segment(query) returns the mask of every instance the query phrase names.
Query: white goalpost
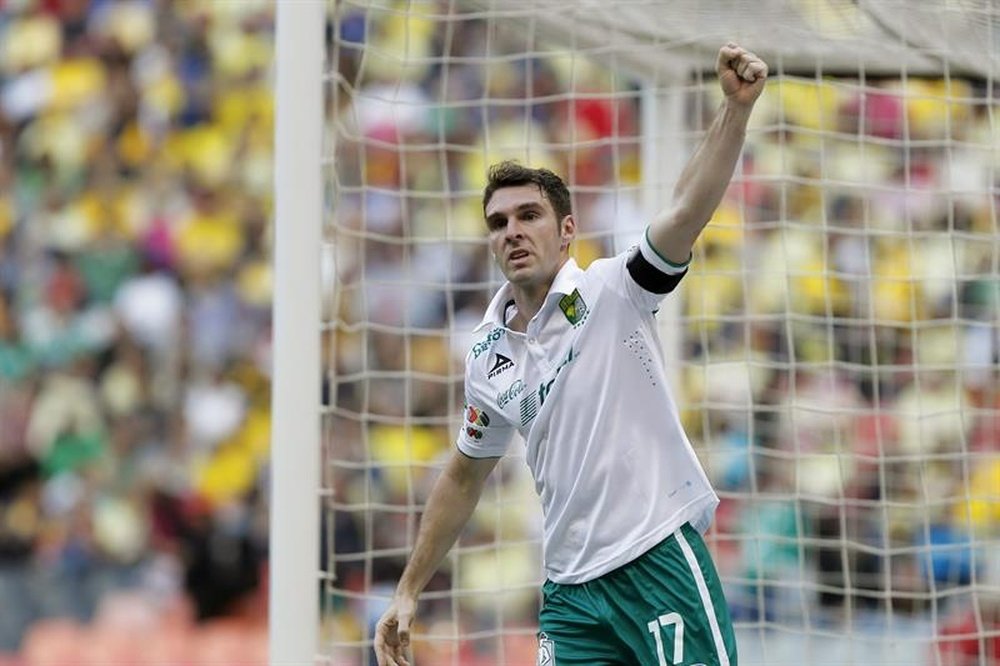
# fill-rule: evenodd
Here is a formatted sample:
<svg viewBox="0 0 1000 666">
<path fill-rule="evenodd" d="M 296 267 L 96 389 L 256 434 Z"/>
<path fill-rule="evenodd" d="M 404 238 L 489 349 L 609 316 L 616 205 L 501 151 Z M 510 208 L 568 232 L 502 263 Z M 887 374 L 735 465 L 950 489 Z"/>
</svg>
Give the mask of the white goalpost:
<svg viewBox="0 0 1000 666">
<path fill-rule="evenodd" d="M 301 0 L 276 4 L 275 108 L 275 208 L 272 412 L 271 471 L 270 475 L 269 642 L 271 665 L 314 664 L 318 654 L 318 612 L 321 466 L 320 379 L 323 373 L 320 349 L 321 238 L 323 205 L 323 120 L 325 3 L 320 0 Z"/>
<path fill-rule="evenodd" d="M 662 205 L 721 98 L 712 68 L 718 46 L 732 39 L 763 56 L 772 73 L 754 114 L 741 163 L 722 205 L 695 247 L 691 269 L 658 317 L 683 423 L 722 501 L 708 540 L 733 614 L 742 664 L 999 666 L 1000 660 L 1000 231 L 998 221 L 1000 7 L 989 0 L 670 0 L 440 0 L 300 0 L 277 3 L 274 426 L 272 441 L 271 663 L 373 666 L 372 634 L 413 544 L 424 502 L 462 423 L 464 357 L 479 341 L 472 332 L 502 277 L 488 259 L 480 200 L 487 167 L 502 158 L 554 169 L 569 183 L 579 230 L 573 251 L 579 264 L 627 249 Z M 540 509 L 517 442 L 491 478 L 471 523 L 421 598 L 412 650 L 416 666 L 534 664 L 541 570 Z"/>
</svg>

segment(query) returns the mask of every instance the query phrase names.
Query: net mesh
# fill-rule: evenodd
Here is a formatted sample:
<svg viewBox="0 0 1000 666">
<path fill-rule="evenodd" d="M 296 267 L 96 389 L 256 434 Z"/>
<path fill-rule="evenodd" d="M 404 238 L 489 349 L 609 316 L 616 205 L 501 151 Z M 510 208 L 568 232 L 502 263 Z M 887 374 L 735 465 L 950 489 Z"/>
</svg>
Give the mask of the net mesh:
<svg viewBox="0 0 1000 666">
<path fill-rule="evenodd" d="M 683 422 L 722 501 L 709 540 L 729 599 L 744 664 L 1000 664 L 1000 237 L 996 213 L 998 142 L 995 89 L 998 11 L 991 2 L 695 2 L 653 3 L 536 2 L 508 3 L 338 2 L 330 7 L 324 324 L 323 655 L 333 665 L 373 664 L 371 638 L 412 546 L 423 504 L 461 425 L 463 357 L 476 340 L 472 331 L 502 278 L 489 259 L 480 207 L 486 165 L 507 158 L 554 169 L 569 183 L 580 235 L 572 248 L 579 265 L 629 247 L 670 192 L 677 170 L 707 127 L 721 97 L 711 71 L 717 46 L 733 37 L 769 60 L 772 78 L 755 111 L 744 154 L 726 198 L 696 246 L 691 270 L 661 316 Z M 422 598 L 413 646 L 416 664 L 533 664 L 541 571 L 540 517 L 532 483 L 516 442 L 488 484 L 475 516 Z"/>
</svg>

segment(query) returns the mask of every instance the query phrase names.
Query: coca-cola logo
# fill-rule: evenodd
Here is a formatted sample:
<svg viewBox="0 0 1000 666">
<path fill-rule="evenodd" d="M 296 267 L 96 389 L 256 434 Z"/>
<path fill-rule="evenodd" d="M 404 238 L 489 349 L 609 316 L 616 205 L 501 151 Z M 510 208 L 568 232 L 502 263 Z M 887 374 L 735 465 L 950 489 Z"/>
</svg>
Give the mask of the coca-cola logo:
<svg viewBox="0 0 1000 666">
<path fill-rule="evenodd" d="M 502 409 L 521 394 L 524 390 L 525 386 L 523 381 L 519 379 L 514 382 L 506 389 L 497 395 L 497 403 L 500 409 Z"/>
</svg>

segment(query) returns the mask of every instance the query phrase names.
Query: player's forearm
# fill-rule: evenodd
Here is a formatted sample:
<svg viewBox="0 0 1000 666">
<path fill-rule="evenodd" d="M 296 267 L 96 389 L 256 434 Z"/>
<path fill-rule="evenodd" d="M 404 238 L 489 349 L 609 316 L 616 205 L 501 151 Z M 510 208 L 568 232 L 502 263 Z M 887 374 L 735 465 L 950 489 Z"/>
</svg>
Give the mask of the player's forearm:
<svg viewBox="0 0 1000 666">
<path fill-rule="evenodd" d="M 468 521 L 479 500 L 485 479 L 460 473 L 453 462 L 445 470 L 435 484 L 426 505 L 415 546 L 397 588 L 397 593 L 416 597 L 428 582 Z"/>
<path fill-rule="evenodd" d="M 719 110 L 703 140 L 684 168 L 674 190 L 672 204 L 655 219 L 649 230 L 650 242 L 668 259 L 677 263 L 685 262 L 695 241 L 717 208 L 730 182 L 741 152 L 752 107 L 732 103 L 725 101 Z"/>
</svg>

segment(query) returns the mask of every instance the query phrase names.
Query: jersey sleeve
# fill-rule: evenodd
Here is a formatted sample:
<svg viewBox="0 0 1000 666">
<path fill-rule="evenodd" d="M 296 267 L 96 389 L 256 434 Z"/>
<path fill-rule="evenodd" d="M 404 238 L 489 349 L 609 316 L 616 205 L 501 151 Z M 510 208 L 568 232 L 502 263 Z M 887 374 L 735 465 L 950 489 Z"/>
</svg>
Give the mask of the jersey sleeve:
<svg viewBox="0 0 1000 666">
<path fill-rule="evenodd" d="M 665 296 L 676 288 L 687 271 L 690 259 L 683 264 L 673 263 L 659 254 L 649 241 L 647 229 L 638 245 L 628 250 L 625 262 L 625 268 L 628 274 L 630 283 L 629 294 L 632 300 L 643 309 L 656 309 L 659 303 Z"/>
<path fill-rule="evenodd" d="M 465 403 L 462 424 L 456 440 L 456 446 L 465 455 L 474 458 L 502 457 L 506 452 L 515 430 L 494 407 L 492 402 L 485 399 L 470 382 L 469 373 L 466 373 Z"/>
</svg>

